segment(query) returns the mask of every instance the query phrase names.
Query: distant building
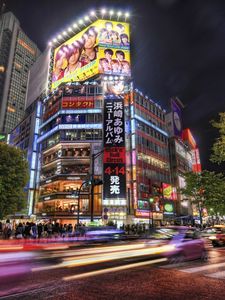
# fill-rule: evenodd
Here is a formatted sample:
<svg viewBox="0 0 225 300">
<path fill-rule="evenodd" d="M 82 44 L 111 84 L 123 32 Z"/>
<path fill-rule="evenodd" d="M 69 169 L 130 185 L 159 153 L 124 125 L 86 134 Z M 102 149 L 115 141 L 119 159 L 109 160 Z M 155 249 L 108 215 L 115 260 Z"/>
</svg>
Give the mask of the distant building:
<svg viewBox="0 0 225 300">
<path fill-rule="evenodd" d="M 8 133 L 21 121 L 24 116 L 25 100 L 27 91 L 28 75 L 29 69 L 40 54 L 40 52 L 36 45 L 31 41 L 21 28 L 18 20 L 10 11 L 0 16 L 0 133 Z"/>
<path fill-rule="evenodd" d="M 49 65 L 50 55 L 49 51 L 45 51 L 44 53 L 40 55 L 29 71 L 29 77 L 28 90 L 26 100 L 25 111 L 23 119 L 18 124 L 10 133 L 9 143 L 15 146 L 20 148 L 26 152 L 29 165 L 29 172 L 30 176 L 29 181 L 25 189 L 27 194 L 27 214 L 29 215 L 33 214 L 34 210 L 34 205 L 36 201 L 37 197 L 39 177 L 39 166 L 37 142 L 40 123 L 41 104 L 42 97 L 44 97 L 47 91 L 48 69 Z"/>
<path fill-rule="evenodd" d="M 186 184 L 184 175 L 188 172 L 201 172 L 201 167 L 199 153 L 197 145 L 193 136 L 190 129 L 183 129 L 182 122 L 182 104 L 178 98 L 178 102 L 176 98 L 171 100 L 171 112 L 166 115 L 166 122 L 169 134 L 169 152 L 170 156 L 171 178 L 172 185 L 177 189 L 177 201 L 175 202 L 176 210 L 177 215 L 181 222 L 182 223 L 186 223 L 191 222 L 193 213 L 193 206 L 188 198 L 183 196 L 179 191 L 180 189 L 184 188 Z"/>
</svg>

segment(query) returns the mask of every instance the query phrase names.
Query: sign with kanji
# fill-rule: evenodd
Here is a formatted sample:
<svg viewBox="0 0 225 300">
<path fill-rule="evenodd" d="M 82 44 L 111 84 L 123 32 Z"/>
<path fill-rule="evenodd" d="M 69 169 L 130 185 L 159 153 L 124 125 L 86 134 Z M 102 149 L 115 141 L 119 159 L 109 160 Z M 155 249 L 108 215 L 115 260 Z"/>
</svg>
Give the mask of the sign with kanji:
<svg viewBox="0 0 225 300">
<path fill-rule="evenodd" d="M 103 199 L 126 199 L 126 168 L 125 143 L 124 120 L 124 104 L 122 96 L 117 98 L 106 98 L 104 104 L 104 151 L 103 158 L 104 188 Z"/>
<path fill-rule="evenodd" d="M 76 97 L 64 97 L 62 101 L 62 108 L 65 109 L 83 109 L 94 108 L 94 97 L 78 96 Z"/>
</svg>

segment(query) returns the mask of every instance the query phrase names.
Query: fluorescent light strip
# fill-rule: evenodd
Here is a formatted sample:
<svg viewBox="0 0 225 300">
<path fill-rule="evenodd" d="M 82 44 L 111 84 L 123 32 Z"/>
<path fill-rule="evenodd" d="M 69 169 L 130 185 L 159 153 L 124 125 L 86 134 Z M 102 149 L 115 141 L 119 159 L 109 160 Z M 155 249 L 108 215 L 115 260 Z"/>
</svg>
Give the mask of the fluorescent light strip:
<svg viewBox="0 0 225 300">
<path fill-rule="evenodd" d="M 102 124 L 61 124 L 55 127 L 51 130 L 40 137 L 37 141 L 39 143 L 43 141 L 45 139 L 50 136 L 54 133 L 59 130 L 76 129 L 101 129 L 103 128 Z"/>
<path fill-rule="evenodd" d="M 62 114 L 89 114 L 98 113 L 102 113 L 102 109 L 81 109 L 79 110 L 61 110 L 59 111 L 51 117 L 45 122 L 40 126 L 39 125 L 39 129 L 43 128 L 46 125 L 53 120 L 53 119 Z"/>
<path fill-rule="evenodd" d="M 168 134 L 163 130 L 151 123 L 152 122 L 147 121 L 141 117 L 136 114 L 135 113 L 134 118 L 142 122 L 158 131 L 167 137 L 168 137 Z"/>
</svg>

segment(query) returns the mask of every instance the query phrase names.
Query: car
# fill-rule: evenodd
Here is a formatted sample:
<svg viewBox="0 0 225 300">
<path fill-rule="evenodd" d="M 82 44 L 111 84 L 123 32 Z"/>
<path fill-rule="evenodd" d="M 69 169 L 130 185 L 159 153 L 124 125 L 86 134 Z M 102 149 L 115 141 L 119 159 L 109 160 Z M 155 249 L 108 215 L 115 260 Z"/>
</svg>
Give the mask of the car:
<svg viewBox="0 0 225 300">
<path fill-rule="evenodd" d="M 183 226 L 171 226 L 169 227 L 162 227 L 158 228 L 152 233 L 151 237 L 151 241 L 160 239 L 162 242 L 162 244 L 165 248 L 165 242 L 167 245 L 169 250 L 164 252 L 163 256 L 168 258 L 169 263 L 177 263 L 188 260 L 201 259 L 205 261 L 208 257 L 207 251 L 205 247 L 205 241 L 201 238 L 200 233 L 197 229 Z"/>
<path fill-rule="evenodd" d="M 86 240 L 95 241 L 105 241 L 105 242 L 109 241 L 113 241 L 122 240 L 124 235 L 125 235 L 125 231 L 113 227 L 107 226 L 102 226 L 94 227 L 96 226 L 92 226 L 90 227 L 85 227 L 84 229 L 84 233 Z"/>
<path fill-rule="evenodd" d="M 209 237 L 209 238 L 211 241 L 213 246 L 215 247 L 220 246 L 224 246 L 225 244 L 225 225 L 215 225 L 214 227 L 213 225 L 214 234 Z"/>
</svg>

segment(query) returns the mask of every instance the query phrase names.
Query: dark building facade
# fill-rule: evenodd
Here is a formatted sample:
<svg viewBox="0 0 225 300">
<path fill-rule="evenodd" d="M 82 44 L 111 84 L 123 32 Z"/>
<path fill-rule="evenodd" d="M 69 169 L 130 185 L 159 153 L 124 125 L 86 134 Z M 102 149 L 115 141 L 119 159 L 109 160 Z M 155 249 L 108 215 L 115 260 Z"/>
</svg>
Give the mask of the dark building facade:
<svg viewBox="0 0 225 300">
<path fill-rule="evenodd" d="M 27 93 L 28 75 L 29 68 L 30 68 L 40 53 L 37 47 L 22 30 L 19 22 L 11 12 L 9 12 L 0 16 L 0 132 L 5 133 L 9 133 L 22 119 L 24 115 L 26 94 Z"/>
</svg>

